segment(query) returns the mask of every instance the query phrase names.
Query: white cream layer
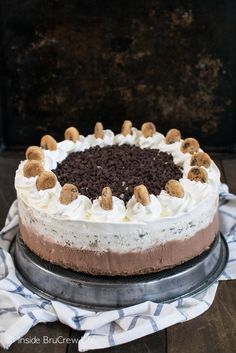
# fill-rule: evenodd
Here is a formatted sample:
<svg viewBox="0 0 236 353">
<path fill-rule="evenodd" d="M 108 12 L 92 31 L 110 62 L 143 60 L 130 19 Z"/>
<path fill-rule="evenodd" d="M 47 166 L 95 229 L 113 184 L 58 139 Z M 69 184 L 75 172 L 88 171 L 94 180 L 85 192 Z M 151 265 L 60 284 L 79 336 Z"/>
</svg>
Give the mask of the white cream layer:
<svg viewBox="0 0 236 353">
<path fill-rule="evenodd" d="M 128 202 L 127 207 L 124 206 L 123 201 L 118 199 L 114 204 L 116 207 L 110 211 L 101 212 L 98 207 L 98 199 L 92 203 L 86 198 L 81 196 L 74 202 L 70 205 L 61 207 L 59 200 L 60 192 L 61 188 L 58 182 L 56 188 L 38 192 L 35 186 L 37 177 L 29 178 L 23 177 L 23 166 L 25 162 L 21 162 L 16 172 L 15 182 L 18 198 L 22 199 L 29 206 L 45 213 L 45 217 L 49 214 L 53 217 L 72 220 L 92 220 L 106 223 L 111 221 L 118 224 L 139 223 L 141 224 L 170 217 L 171 218 L 181 216 L 186 213 L 187 214 L 209 199 L 215 199 L 218 194 L 218 188 L 220 180 L 220 173 L 213 161 L 207 170 L 208 174 L 208 181 L 204 184 L 188 180 L 187 175 L 190 168 L 190 163 L 191 155 L 188 153 L 184 154 L 180 150 L 181 141 L 170 145 L 166 144 L 163 134 L 157 133 L 152 137 L 145 139 L 137 129 L 133 128 L 133 134 L 122 139 L 121 134 L 115 136 L 111 130 L 105 130 L 105 135 L 104 140 L 95 138 L 94 134 L 87 137 L 81 136 L 76 143 L 68 140 L 63 141 L 57 144 L 57 150 L 53 151 L 43 150 L 45 158 L 44 163 L 44 169 L 49 170 L 56 168 L 57 164 L 67 157 L 69 153 L 77 151 L 83 151 L 88 148 L 97 144 L 102 147 L 116 143 L 121 144 L 126 143 L 135 144 L 138 146 L 156 148 L 172 154 L 175 160 L 183 169 L 183 177 L 180 181 L 184 189 L 185 194 L 183 199 L 178 199 L 169 195 L 163 190 L 159 196 L 152 195 L 152 203 L 147 206 L 143 206 L 137 203 L 134 197 Z"/>
</svg>

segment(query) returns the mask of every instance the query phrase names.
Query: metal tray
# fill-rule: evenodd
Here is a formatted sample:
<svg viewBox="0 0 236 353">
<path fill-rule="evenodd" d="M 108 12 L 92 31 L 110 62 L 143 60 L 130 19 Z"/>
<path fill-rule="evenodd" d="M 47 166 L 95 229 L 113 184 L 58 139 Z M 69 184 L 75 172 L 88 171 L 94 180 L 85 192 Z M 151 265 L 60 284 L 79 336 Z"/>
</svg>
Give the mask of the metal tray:
<svg viewBox="0 0 236 353">
<path fill-rule="evenodd" d="M 227 244 L 223 236 L 218 234 L 210 249 L 194 259 L 172 269 L 164 270 L 160 272 L 146 275 L 122 277 L 94 276 L 76 272 L 72 270 L 65 269 L 59 266 L 53 265 L 41 259 L 30 251 L 24 244 L 20 237 L 17 235 L 14 254 L 17 276 L 24 285 L 37 294 L 46 299 L 58 300 L 64 303 L 85 308 L 91 310 L 103 310 L 126 307 L 143 302 L 148 300 L 156 302 L 169 302 L 182 297 L 199 293 L 216 281 L 226 266 L 228 259 L 228 249 Z"/>
</svg>

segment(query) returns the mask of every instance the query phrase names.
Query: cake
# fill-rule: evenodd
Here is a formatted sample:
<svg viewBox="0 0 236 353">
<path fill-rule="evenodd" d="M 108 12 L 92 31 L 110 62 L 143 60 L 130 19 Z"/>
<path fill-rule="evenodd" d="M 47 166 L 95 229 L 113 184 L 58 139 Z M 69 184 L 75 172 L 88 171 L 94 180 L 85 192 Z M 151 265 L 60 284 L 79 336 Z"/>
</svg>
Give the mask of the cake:
<svg viewBox="0 0 236 353">
<path fill-rule="evenodd" d="M 218 189 L 220 181 L 220 172 L 207 153 L 201 149 L 197 140 L 193 138 L 182 138 L 179 130 L 171 129 L 165 136 L 156 130 L 156 126 L 150 122 L 144 123 L 140 130 L 133 127 L 131 121 L 125 120 L 122 126 L 121 132 L 115 135 L 111 130 L 103 128 L 102 123 L 96 123 L 94 133 L 83 137 L 75 127 L 66 128 L 64 141 L 58 142 L 50 135 L 43 136 L 39 146 L 30 146 L 26 152 L 26 159 L 21 162 L 16 172 L 15 181 L 19 211 L 20 235 L 26 246 L 39 257 L 54 264 L 88 274 L 117 276 L 145 274 L 171 268 L 190 260 L 206 251 L 212 244 L 219 230 L 217 211 L 218 207 Z"/>
</svg>

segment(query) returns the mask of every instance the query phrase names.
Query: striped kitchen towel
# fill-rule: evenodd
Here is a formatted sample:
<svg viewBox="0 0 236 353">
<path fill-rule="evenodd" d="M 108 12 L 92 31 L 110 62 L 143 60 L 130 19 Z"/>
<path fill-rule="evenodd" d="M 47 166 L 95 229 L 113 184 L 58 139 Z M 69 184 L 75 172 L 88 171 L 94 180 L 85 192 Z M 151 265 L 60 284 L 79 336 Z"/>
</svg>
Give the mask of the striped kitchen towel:
<svg viewBox="0 0 236 353">
<path fill-rule="evenodd" d="M 103 312 L 90 311 L 67 305 L 57 301 L 45 300 L 28 290 L 16 277 L 14 265 L 9 250 L 18 228 L 18 215 L 17 202 L 15 201 L 9 211 L 5 225 L 0 234 L 0 345 L 7 349 L 14 342 L 23 336 L 36 324 L 42 322 L 50 322 L 58 320 L 74 329 L 86 331 L 78 345 L 78 350 L 82 352 L 94 349 L 109 347 L 131 341 L 165 328 L 177 323 L 187 321 L 200 315 L 210 307 L 214 299 L 218 285 L 218 281 L 206 290 L 197 295 L 180 299 L 168 304 L 147 302 L 122 309 Z M 227 185 L 222 184 L 220 190 L 220 203 L 219 207 L 221 226 L 221 231 L 224 235 L 229 245 L 230 255 L 228 265 L 219 280 L 236 279 L 236 196 L 229 193 Z"/>
</svg>

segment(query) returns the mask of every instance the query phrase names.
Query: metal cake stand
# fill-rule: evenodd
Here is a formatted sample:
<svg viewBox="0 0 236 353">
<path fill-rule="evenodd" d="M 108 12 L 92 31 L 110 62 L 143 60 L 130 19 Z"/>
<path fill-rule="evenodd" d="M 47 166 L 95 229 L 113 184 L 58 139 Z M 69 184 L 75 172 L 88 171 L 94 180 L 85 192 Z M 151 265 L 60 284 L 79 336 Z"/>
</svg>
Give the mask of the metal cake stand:
<svg viewBox="0 0 236 353">
<path fill-rule="evenodd" d="M 37 294 L 46 299 L 58 300 L 64 303 L 85 308 L 91 310 L 103 310 L 126 307 L 143 302 L 148 300 L 156 302 L 169 302 L 182 297 L 196 294 L 204 290 L 217 280 L 227 264 L 228 258 L 228 249 L 227 244 L 223 236 L 218 234 L 210 249 L 194 259 L 172 269 L 164 270 L 160 272 L 146 275 L 142 275 L 122 277 L 94 276 L 80 273 L 54 265 L 41 259 L 29 250 L 24 244 L 19 235 L 17 236 L 14 250 L 14 256 L 17 276 L 24 285 Z"/>
</svg>

